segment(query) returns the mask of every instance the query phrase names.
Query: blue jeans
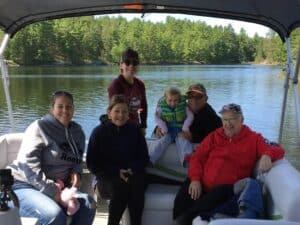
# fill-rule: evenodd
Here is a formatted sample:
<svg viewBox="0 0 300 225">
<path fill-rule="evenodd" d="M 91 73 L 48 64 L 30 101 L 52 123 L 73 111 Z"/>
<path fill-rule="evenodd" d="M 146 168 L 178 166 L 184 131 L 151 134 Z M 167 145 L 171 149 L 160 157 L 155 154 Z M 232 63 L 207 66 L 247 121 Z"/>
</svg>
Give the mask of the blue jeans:
<svg viewBox="0 0 300 225">
<path fill-rule="evenodd" d="M 158 139 L 152 142 L 150 146 L 148 146 L 149 150 L 150 161 L 154 164 L 158 161 L 161 156 L 166 149 L 172 142 L 173 141 L 172 137 L 173 136 L 169 133 Z M 193 144 L 188 140 L 182 137 L 178 136 L 175 139 L 177 153 L 179 157 L 180 163 L 183 164 L 185 154 L 192 154 L 193 150 Z"/>
<path fill-rule="evenodd" d="M 19 212 L 21 217 L 31 217 L 38 218 L 39 223 L 42 225 L 66 225 L 68 217 L 65 212 L 55 201 L 39 191 L 35 189 L 30 185 L 26 183 L 22 182 L 16 182 L 13 186 L 13 190 L 17 196 L 20 203 L 20 207 Z M 72 220 L 71 225 L 92 225 L 94 218 L 96 210 L 95 203 L 91 196 L 84 193 L 80 193 L 78 199 L 80 203 L 80 209 L 72 216 Z"/>
</svg>

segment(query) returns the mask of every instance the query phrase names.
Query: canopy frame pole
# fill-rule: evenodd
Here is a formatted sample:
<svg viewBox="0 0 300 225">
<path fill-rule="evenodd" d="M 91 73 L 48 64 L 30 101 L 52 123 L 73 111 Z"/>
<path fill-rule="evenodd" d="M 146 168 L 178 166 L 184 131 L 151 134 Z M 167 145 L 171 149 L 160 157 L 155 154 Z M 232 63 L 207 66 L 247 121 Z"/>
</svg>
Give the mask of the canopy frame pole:
<svg viewBox="0 0 300 225">
<path fill-rule="evenodd" d="M 10 94 L 9 89 L 9 77 L 6 63 L 5 63 L 3 54 L 5 50 L 10 39 L 10 34 L 6 34 L 8 33 L 5 34 L 0 46 L 0 63 L 2 78 L 3 85 L 5 94 L 8 112 L 9 119 L 11 128 L 10 129 L 11 133 L 15 131 L 15 125 L 12 111 L 12 107 Z"/>
<path fill-rule="evenodd" d="M 281 114 L 280 122 L 279 135 L 278 140 L 280 144 L 282 141 L 282 137 L 283 127 L 285 115 L 287 99 L 288 90 L 289 88 L 289 84 L 290 74 L 293 74 L 293 61 L 291 52 L 290 41 L 289 37 L 285 37 L 285 41 L 287 50 L 287 70 L 285 78 L 284 87 L 284 94 L 282 103 Z"/>
<path fill-rule="evenodd" d="M 297 86 L 298 84 L 298 76 L 300 64 L 300 49 L 299 47 L 298 52 L 296 64 L 295 70 L 293 74 L 293 83 L 292 85 L 293 89 L 294 105 L 295 103 L 296 112 L 297 126 L 298 134 L 299 136 L 300 130 L 300 106 L 299 95 Z"/>
</svg>

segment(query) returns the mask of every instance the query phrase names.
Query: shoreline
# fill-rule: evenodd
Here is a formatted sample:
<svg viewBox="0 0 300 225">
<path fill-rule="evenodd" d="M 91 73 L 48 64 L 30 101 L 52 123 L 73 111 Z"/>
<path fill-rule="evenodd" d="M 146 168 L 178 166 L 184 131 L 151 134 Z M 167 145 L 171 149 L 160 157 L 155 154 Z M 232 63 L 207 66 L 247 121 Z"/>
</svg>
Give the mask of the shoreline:
<svg viewBox="0 0 300 225">
<path fill-rule="evenodd" d="M 8 67 L 84 67 L 89 66 L 93 67 L 102 66 L 113 66 L 117 65 L 116 63 L 108 64 L 95 63 L 77 64 L 62 63 L 56 64 L 58 63 L 48 64 L 43 64 L 25 65 L 21 65 L 14 62 L 10 60 L 5 60 L 6 64 L 7 62 Z M 269 63 L 264 61 L 262 62 L 251 62 L 231 64 L 221 63 L 217 64 L 207 63 L 209 64 L 197 63 L 150 63 L 140 64 L 140 66 L 167 66 L 186 65 L 201 65 L 205 66 L 212 65 L 257 65 L 276 66 L 285 66 L 279 63 Z"/>
</svg>

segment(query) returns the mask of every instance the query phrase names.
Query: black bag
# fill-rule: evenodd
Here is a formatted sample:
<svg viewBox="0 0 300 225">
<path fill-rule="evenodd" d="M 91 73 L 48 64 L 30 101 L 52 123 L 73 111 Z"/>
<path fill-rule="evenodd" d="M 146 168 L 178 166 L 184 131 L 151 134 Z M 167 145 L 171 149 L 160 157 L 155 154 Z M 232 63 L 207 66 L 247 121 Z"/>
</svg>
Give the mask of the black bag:
<svg viewBox="0 0 300 225">
<path fill-rule="evenodd" d="M 106 200 L 111 199 L 112 193 L 112 184 L 111 180 L 102 178 L 101 179 L 97 179 L 97 181 L 94 187 L 94 190 L 97 195 L 97 196 L 101 197 L 101 198 Z"/>
</svg>

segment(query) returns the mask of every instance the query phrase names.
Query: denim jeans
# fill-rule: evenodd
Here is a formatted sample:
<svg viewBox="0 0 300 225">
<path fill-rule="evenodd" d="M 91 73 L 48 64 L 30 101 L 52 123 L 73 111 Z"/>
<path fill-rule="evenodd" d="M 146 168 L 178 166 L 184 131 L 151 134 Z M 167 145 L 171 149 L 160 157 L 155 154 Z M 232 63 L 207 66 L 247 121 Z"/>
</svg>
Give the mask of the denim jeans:
<svg viewBox="0 0 300 225">
<path fill-rule="evenodd" d="M 13 190 L 17 196 L 19 200 L 20 206 L 19 212 L 21 217 L 31 217 L 38 218 L 39 223 L 42 225 L 66 225 L 68 216 L 66 215 L 65 210 L 60 207 L 55 201 L 39 191 L 35 189 L 30 185 L 26 183 L 22 182 L 16 182 L 13 186 Z M 72 216 L 72 220 L 71 225 L 92 225 L 96 211 L 95 204 L 94 200 L 88 195 L 84 193 L 79 193 L 78 201 L 80 202 L 80 207 L 78 211 Z"/>
<path fill-rule="evenodd" d="M 159 139 L 155 140 L 149 147 L 149 151 L 150 161 L 154 164 L 158 161 L 161 156 L 168 146 L 169 145 L 171 144 L 173 139 L 172 140 L 171 134 L 168 133 Z M 180 163 L 183 164 L 185 154 L 191 154 L 193 151 L 193 144 L 185 138 L 177 136 L 175 139 L 177 153 L 179 157 Z"/>
</svg>

